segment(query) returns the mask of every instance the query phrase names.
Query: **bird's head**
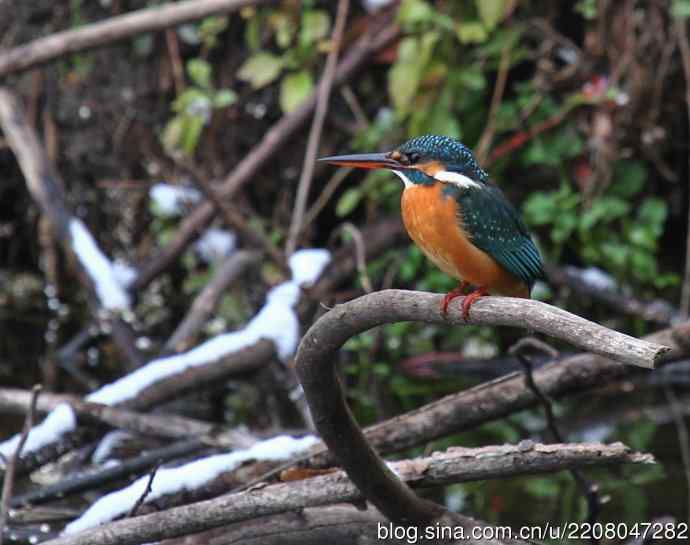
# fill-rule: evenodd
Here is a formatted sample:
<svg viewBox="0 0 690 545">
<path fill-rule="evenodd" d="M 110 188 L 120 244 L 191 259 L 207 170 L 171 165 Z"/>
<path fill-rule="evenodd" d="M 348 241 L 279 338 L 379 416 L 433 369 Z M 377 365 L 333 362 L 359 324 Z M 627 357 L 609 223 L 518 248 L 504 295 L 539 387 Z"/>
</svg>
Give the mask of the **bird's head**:
<svg viewBox="0 0 690 545">
<path fill-rule="evenodd" d="M 403 181 L 406 187 L 419 184 L 430 185 L 436 182 L 440 182 L 458 186 L 462 188 L 479 187 L 488 181 L 488 175 L 479 165 L 470 149 L 460 142 L 447 136 L 425 135 L 411 139 L 392 151 L 383 153 L 361 154 L 325 157 L 318 160 L 326 163 L 354 168 L 377 169 L 388 169 L 397 174 Z"/>
</svg>

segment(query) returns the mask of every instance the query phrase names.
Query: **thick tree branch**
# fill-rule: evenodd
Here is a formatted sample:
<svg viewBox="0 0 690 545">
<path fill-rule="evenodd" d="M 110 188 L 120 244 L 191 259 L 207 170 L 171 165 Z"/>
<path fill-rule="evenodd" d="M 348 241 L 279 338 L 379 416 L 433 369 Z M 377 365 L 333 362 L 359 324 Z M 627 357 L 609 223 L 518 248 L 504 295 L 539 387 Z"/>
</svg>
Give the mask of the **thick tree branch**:
<svg viewBox="0 0 690 545">
<path fill-rule="evenodd" d="M 169 538 L 241 521 L 303 508 L 321 506 L 335 503 L 361 501 L 362 494 L 343 472 L 339 472 L 304 480 L 277 484 L 133 518 L 110 523 L 72 536 L 66 536 L 46 542 L 46 545 L 126 545 Z M 429 457 L 392 463 L 391 468 L 404 480 L 417 487 L 430 487 L 465 481 L 555 471 L 582 466 L 625 463 L 653 463 L 651 455 L 634 453 L 622 444 L 543 445 L 525 441 L 519 444 L 476 449 L 456 448 Z M 447 522 L 462 525 L 468 532 L 479 523 L 462 515 Z M 497 543 L 493 541 L 467 540 L 462 543 Z"/>
<path fill-rule="evenodd" d="M 379 526 L 389 524 L 383 515 L 370 504 L 363 510 L 349 504 L 338 504 L 330 506 L 304 509 L 297 512 L 289 512 L 267 517 L 262 517 L 211 530 L 194 536 L 187 536 L 163 542 L 163 545 L 304 545 L 310 544 L 351 545 L 355 542 L 359 545 L 400 545 L 400 541 L 394 537 L 384 538 L 377 534 Z"/>
<path fill-rule="evenodd" d="M 408 413 L 374 425 L 365 430 L 367 438 L 381 452 L 393 452 L 425 444 L 431 441 L 454 433 L 458 433 L 538 404 L 538 398 L 526 385 L 522 373 L 512 373 L 497 379 L 457 393 L 451 394 Z M 533 378 L 540 391 L 549 397 L 556 398 L 586 390 L 640 372 L 638 368 L 624 365 L 595 354 L 583 353 L 550 363 L 535 371 Z M 668 359 L 686 357 L 690 352 L 690 322 L 686 322 L 646 337 L 648 341 L 673 347 Z M 327 456 L 319 456 L 319 465 L 332 463 Z"/>
<path fill-rule="evenodd" d="M 259 369 L 274 357 L 275 349 L 271 341 L 263 340 L 252 346 L 226 357 L 212 365 L 191 368 L 182 373 L 170 377 L 143 389 L 137 397 L 122 406 L 129 409 L 142 410 L 194 391 L 217 384 L 230 376 Z M 344 247 L 335 254 L 331 264 L 314 287 L 308 289 L 310 300 L 323 297 L 350 276 L 356 267 L 354 244 L 350 244 Z M 367 256 L 377 255 L 404 236 L 400 218 L 378 222 L 367 230 L 365 235 Z M 21 472 L 37 468 L 63 454 L 88 439 L 93 439 L 94 434 L 77 431 L 58 443 L 48 445 L 30 456 L 21 460 Z M 304 320 L 308 313 L 303 310 L 300 314 Z"/>
<path fill-rule="evenodd" d="M 441 295 L 395 290 L 387 290 L 367 295 L 338 306 L 319 319 L 305 335 L 298 350 L 296 366 L 314 422 L 324 441 L 365 497 L 394 522 L 422 525 L 427 524 L 444 514 L 443 508 L 419 497 L 394 476 L 368 442 L 349 410 L 336 373 L 337 352 L 349 338 L 373 327 L 387 323 L 412 320 L 429 323 L 461 325 L 465 323 L 459 305 L 453 305 L 446 318 L 440 313 Z M 476 302 L 468 323 L 488 325 L 510 325 L 530 328 L 628 363 L 651 367 L 670 349 L 618 333 L 551 306 L 536 301 L 508 298 L 488 297 Z"/>
<path fill-rule="evenodd" d="M 265 0 L 189 0 L 189 1 L 144 9 L 88 25 L 75 30 L 59 32 L 33 41 L 27 44 L 11 49 L 0 54 L 0 76 L 38 66 L 65 55 L 102 46 L 147 32 L 158 31 L 187 22 L 198 20 L 208 16 L 235 11 L 245 6 L 267 2 Z"/>
<path fill-rule="evenodd" d="M 640 300 L 633 296 L 622 293 L 618 290 L 600 286 L 587 281 L 582 270 L 571 267 L 560 267 L 546 263 L 545 268 L 550 283 L 567 286 L 578 294 L 590 297 L 605 304 L 614 310 L 655 322 L 666 325 L 676 321 L 681 317 L 680 312 L 666 301 L 660 299 L 649 301 Z"/>
</svg>

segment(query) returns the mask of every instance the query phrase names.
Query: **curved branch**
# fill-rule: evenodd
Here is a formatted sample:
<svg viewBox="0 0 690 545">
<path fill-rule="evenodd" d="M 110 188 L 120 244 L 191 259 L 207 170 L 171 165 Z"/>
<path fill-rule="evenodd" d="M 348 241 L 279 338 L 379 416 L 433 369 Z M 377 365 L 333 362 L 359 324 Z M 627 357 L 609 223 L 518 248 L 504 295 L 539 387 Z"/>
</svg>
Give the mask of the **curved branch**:
<svg viewBox="0 0 690 545">
<path fill-rule="evenodd" d="M 483 298 L 473 306 L 469 322 L 464 321 L 459 305 L 453 305 L 446 318 L 440 312 L 441 295 L 398 290 L 387 290 L 367 295 L 338 306 L 319 319 L 307 332 L 299 347 L 296 363 L 297 371 L 316 426 L 324 441 L 365 497 L 394 522 L 428 524 L 446 513 L 442 507 L 417 496 L 395 476 L 371 447 L 351 414 L 335 371 L 336 353 L 350 337 L 379 325 L 401 321 L 414 321 L 453 325 L 476 324 L 527 327 L 571 343 L 581 348 L 608 356 L 619 361 L 651 368 L 670 348 L 636 339 L 608 329 L 562 310 L 537 301 L 497 297 Z"/>
</svg>

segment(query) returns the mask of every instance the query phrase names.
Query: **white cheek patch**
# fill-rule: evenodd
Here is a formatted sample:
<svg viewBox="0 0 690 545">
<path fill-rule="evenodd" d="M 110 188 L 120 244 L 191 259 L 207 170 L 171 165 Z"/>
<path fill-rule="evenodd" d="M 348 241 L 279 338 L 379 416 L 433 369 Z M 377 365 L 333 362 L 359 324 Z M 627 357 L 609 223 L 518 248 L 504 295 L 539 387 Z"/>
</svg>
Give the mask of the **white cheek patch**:
<svg viewBox="0 0 690 545">
<path fill-rule="evenodd" d="M 403 172 L 396 170 L 391 171 L 396 174 L 399 178 L 400 177 L 403 182 L 405 187 L 410 187 L 414 185 L 406 175 Z"/>
<path fill-rule="evenodd" d="M 457 172 L 440 170 L 434 174 L 434 178 L 439 181 L 448 183 L 462 188 L 479 187 L 479 183 L 478 183 L 466 176 Z"/>
</svg>

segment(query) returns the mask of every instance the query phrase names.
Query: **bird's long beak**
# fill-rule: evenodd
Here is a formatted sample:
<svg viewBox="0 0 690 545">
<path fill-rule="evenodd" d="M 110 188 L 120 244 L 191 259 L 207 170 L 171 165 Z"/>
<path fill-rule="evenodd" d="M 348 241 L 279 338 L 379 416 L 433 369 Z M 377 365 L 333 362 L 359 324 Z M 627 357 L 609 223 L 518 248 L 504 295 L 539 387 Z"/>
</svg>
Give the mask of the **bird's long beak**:
<svg viewBox="0 0 690 545">
<path fill-rule="evenodd" d="M 403 164 L 390 157 L 388 153 L 373 153 L 369 154 L 359 154 L 323 157 L 316 160 L 336 165 L 353 168 L 376 169 L 402 169 L 406 168 Z"/>
</svg>

